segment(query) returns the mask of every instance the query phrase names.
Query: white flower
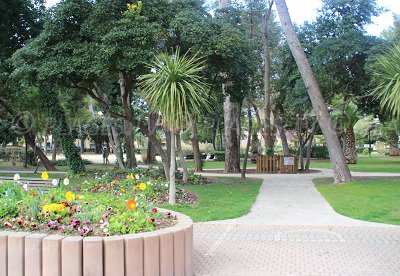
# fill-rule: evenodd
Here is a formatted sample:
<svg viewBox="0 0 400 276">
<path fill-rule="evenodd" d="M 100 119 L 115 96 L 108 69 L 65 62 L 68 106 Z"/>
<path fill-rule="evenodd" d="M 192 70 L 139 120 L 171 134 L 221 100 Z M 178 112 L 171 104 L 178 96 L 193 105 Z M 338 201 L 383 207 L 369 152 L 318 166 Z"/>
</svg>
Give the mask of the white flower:
<svg viewBox="0 0 400 276">
<path fill-rule="evenodd" d="M 26 184 L 23 185 L 23 190 L 26 192 L 28 192 L 28 185 Z"/>
<path fill-rule="evenodd" d="M 59 185 L 58 184 L 58 180 L 57 179 L 53 179 L 52 181 L 52 185 L 55 186 Z"/>
<path fill-rule="evenodd" d="M 69 179 L 67 178 L 66 177 L 63 181 L 63 182 L 64 185 L 68 185 L 69 183 Z"/>
<path fill-rule="evenodd" d="M 140 178 L 139 174 L 135 174 L 135 179 L 137 180 L 141 179 Z"/>
<path fill-rule="evenodd" d="M 17 174 L 14 174 L 14 181 L 16 181 L 20 180 L 20 176 L 17 172 Z"/>
</svg>

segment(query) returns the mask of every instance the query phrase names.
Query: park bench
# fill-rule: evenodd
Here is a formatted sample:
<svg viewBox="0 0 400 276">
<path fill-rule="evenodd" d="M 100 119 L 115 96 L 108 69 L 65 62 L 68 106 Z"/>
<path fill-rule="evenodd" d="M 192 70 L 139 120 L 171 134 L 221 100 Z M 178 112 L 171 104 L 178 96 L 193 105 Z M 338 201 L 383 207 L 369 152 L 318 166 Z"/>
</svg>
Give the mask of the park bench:
<svg viewBox="0 0 400 276">
<path fill-rule="evenodd" d="M 20 183 L 22 185 L 27 184 L 29 189 L 33 189 L 31 188 L 41 191 L 46 192 L 49 190 L 60 186 L 61 179 L 56 179 L 57 181 L 57 185 L 53 185 L 52 181 L 54 180 L 52 179 L 44 180 L 40 178 L 23 178 L 21 177 L 18 181 L 14 181 L 14 177 L 12 176 L 8 177 L 4 176 L 0 176 L 0 186 L 3 182 L 7 181 L 11 181 Z"/>
</svg>

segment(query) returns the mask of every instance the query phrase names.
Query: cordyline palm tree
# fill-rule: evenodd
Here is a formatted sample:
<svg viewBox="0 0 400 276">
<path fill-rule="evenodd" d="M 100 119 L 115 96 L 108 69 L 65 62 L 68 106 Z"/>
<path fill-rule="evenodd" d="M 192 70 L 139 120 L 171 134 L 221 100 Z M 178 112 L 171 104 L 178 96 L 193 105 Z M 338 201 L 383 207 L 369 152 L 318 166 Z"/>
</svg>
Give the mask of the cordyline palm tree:
<svg viewBox="0 0 400 276">
<path fill-rule="evenodd" d="M 344 116 L 345 137 L 344 142 L 344 155 L 346 160 L 348 164 L 356 164 L 357 162 L 356 144 L 355 139 L 354 127 L 357 122 L 360 118 L 360 116 L 356 105 L 352 103 L 348 103 L 345 109 Z"/>
<path fill-rule="evenodd" d="M 208 86 L 201 74 L 205 67 L 203 60 L 197 54 L 190 58 L 187 52 L 181 57 L 178 48 L 173 55 L 163 54 L 157 57 L 149 66 L 153 73 L 142 76 L 140 82 L 140 86 L 144 94 L 145 100 L 149 103 L 151 111 L 158 112 L 162 115 L 164 127 L 171 131 L 171 140 L 170 177 L 169 200 L 169 204 L 175 204 L 176 187 L 175 186 L 175 164 L 176 160 L 175 149 L 175 134 L 180 135 L 180 130 L 183 129 L 193 116 L 199 115 L 202 109 L 209 109 L 206 93 Z"/>
<path fill-rule="evenodd" d="M 394 46 L 390 46 L 387 51 L 383 54 L 378 56 L 372 68 L 374 80 L 377 85 L 373 92 L 376 98 L 380 99 L 381 107 L 386 108 L 391 112 L 394 117 L 400 117 L 400 44 Z"/>
</svg>

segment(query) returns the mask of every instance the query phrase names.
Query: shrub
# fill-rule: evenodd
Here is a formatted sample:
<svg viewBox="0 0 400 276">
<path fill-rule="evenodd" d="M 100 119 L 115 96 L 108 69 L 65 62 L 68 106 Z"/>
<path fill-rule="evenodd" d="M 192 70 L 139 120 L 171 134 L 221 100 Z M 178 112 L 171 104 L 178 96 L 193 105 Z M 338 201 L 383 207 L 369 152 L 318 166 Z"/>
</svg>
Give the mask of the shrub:
<svg viewBox="0 0 400 276">
<path fill-rule="evenodd" d="M 329 157 L 329 153 L 327 148 L 324 144 L 324 146 L 318 146 L 314 145 L 313 147 L 312 145 L 312 150 L 311 157 L 313 158 L 324 159 L 328 159 Z"/>
<path fill-rule="evenodd" d="M 225 161 L 225 151 L 215 151 L 215 159 L 218 161 Z"/>
<path fill-rule="evenodd" d="M 61 160 L 52 161 L 52 164 L 56 166 L 68 166 L 68 161 L 65 159 L 59 159 Z M 92 162 L 86 159 L 83 159 L 82 161 L 84 165 L 91 164 Z"/>
</svg>

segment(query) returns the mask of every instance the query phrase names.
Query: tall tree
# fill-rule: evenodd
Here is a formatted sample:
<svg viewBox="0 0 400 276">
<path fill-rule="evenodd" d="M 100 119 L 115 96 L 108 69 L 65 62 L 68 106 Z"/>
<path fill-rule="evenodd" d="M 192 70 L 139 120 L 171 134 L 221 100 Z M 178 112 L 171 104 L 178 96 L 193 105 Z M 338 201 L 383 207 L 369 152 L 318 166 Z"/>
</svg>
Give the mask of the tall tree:
<svg viewBox="0 0 400 276">
<path fill-rule="evenodd" d="M 312 103 L 314 112 L 326 140 L 331 161 L 334 172 L 334 183 L 343 183 L 352 181 L 352 177 L 344 156 L 330 117 L 329 112 L 309 62 L 297 36 L 289 15 L 285 0 L 275 0 L 279 17 L 291 51 L 295 59 L 301 75 Z"/>
<path fill-rule="evenodd" d="M 163 54 L 150 65 L 155 71 L 155 73 L 142 76 L 141 83 L 141 88 L 145 95 L 145 99 L 149 102 L 151 110 L 162 113 L 163 126 L 171 132 L 170 178 L 169 201 L 170 204 L 175 204 L 176 200 L 175 173 L 176 156 L 175 151 L 175 133 L 184 127 L 190 120 L 190 116 L 195 116 L 201 113 L 201 109 L 207 109 L 208 105 L 207 98 L 203 93 L 209 89 L 204 78 L 200 75 L 205 68 L 202 59 L 196 56 L 189 57 L 187 53 L 181 57 L 178 48 L 173 55 Z"/>
</svg>

